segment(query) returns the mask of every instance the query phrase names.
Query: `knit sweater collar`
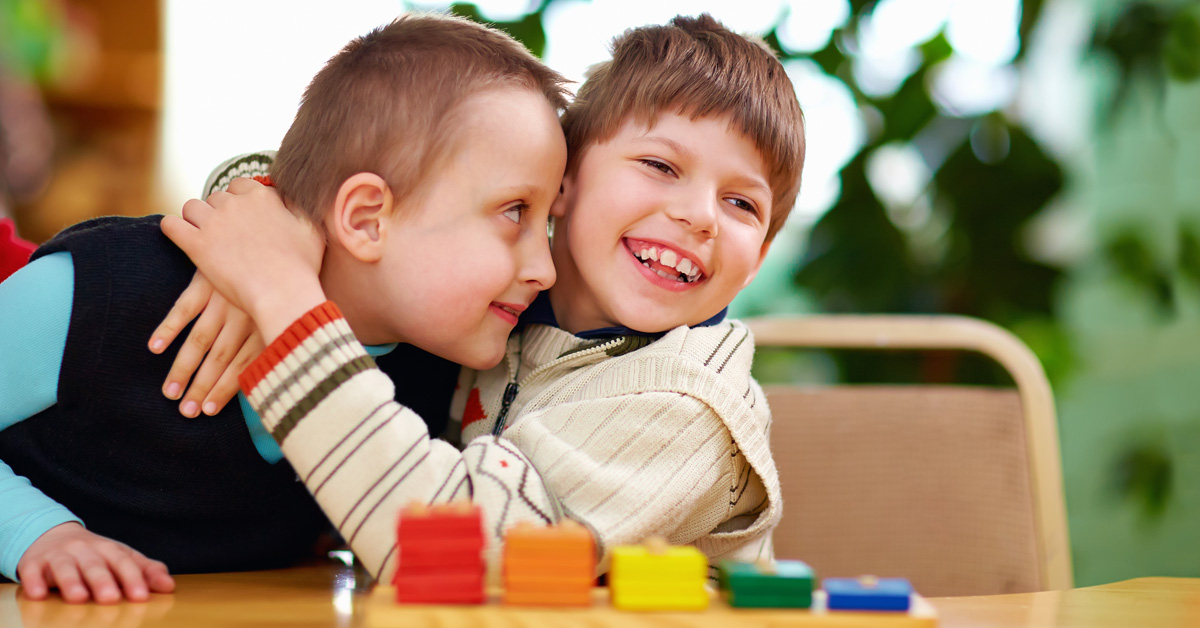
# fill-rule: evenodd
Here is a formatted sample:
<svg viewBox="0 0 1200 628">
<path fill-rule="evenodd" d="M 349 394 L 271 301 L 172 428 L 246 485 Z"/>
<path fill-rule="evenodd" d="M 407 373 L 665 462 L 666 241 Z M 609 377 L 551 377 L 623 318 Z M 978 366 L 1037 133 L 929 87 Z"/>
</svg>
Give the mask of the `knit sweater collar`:
<svg viewBox="0 0 1200 628">
<path fill-rule="evenodd" d="M 521 316 L 518 329 L 529 325 L 538 324 L 559 328 L 547 291 L 542 291 L 531 305 Z M 604 339 L 632 335 L 659 338 L 667 332 L 650 333 L 642 332 L 623 326 L 613 326 L 582 331 L 574 335 L 582 339 Z M 725 318 L 728 310 L 728 306 L 712 317 L 692 327 L 705 327 L 720 324 Z"/>
</svg>

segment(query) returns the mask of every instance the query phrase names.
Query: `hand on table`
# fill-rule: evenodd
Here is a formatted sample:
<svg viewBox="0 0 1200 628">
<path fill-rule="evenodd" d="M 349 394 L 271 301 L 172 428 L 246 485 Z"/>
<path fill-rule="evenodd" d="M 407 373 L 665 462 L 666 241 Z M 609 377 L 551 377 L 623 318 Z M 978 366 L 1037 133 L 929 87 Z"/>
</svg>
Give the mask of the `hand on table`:
<svg viewBox="0 0 1200 628">
<path fill-rule="evenodd" d="M 101 604 L 113 604 L 125 599 L 132 601 L 146 601 L 150 593 L 171 593 L 176 585 L 163 562 L 152 560 L 124 544 L 90 532 L 78 523 L 69 522 L 57 526 L 43 534 L 27 549 L 18 564 L 17 571 L 25 596 L 34 600 L 46 599 L 50 588 L 58 588 L 64 600 L 69 603 L 84 603 L 92 600 Z"/>
</svg>

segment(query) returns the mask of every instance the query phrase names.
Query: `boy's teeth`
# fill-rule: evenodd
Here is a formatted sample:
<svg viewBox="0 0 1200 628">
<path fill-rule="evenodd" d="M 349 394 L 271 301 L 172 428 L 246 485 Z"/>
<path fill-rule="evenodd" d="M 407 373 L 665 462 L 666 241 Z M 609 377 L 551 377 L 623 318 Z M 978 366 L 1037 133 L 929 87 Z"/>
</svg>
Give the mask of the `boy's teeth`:
<svg viewBox="0 0 1200 628">
<path fill-rule="evenodd" d="M 665 248 L 660 251 L 657 247 L 647 247 L 639 250 L 636 255 L 645 267 L 650 268 L 662 277 L 684 282 L 693 282 L 698 280 L 701 273 L 699 266 L 687 258 L 683 257 L 671 250 Z M 665 270 L 655 269 L 651 264 L 651 260 L 658 262 L 664 267 L 676 269 L 675 274 Z"/>
</svg>

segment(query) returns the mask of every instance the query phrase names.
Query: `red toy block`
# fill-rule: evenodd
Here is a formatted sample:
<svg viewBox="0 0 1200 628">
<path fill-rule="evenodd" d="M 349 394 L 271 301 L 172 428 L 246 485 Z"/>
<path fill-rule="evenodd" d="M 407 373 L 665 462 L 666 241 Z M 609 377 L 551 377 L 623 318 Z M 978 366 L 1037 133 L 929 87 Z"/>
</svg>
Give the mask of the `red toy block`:
<svg viewBox="0 0 1200 628">
<path fill-rule="evenodd" d="M 396 602 L 414 604 L 481 604 L 484 600 L 485 566 L 482 551 L 485 546 L 481 511 L 470 502 L 429 507 L 419 504 L 404 509 L 400 514 L 397 531 L 398 549 L 398 567 L 392 582 L 396 589 Z"/>
</svg>

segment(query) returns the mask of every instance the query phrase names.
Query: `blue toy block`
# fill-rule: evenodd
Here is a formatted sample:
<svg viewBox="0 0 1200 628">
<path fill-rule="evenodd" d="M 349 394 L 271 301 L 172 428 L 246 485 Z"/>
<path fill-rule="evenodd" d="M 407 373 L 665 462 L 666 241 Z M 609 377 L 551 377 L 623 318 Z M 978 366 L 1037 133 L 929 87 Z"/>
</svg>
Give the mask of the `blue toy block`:
<svg viewBox="0 0 1200 628">
<path fill-rule="evenodd" d="M 826 578 L 823 582 L 823 587 L 827 594 L 827 607 L 831 610 L 908 611 L 910 606 L 913 589 L 908 579 L 898 578 L 876 578 L 869 575 L 858 578 Z"/>
</svg>

